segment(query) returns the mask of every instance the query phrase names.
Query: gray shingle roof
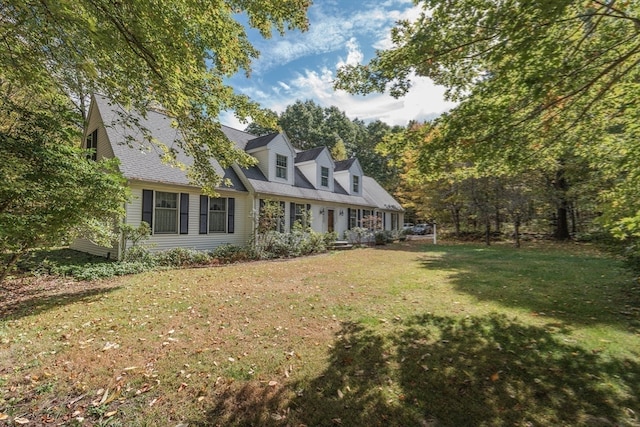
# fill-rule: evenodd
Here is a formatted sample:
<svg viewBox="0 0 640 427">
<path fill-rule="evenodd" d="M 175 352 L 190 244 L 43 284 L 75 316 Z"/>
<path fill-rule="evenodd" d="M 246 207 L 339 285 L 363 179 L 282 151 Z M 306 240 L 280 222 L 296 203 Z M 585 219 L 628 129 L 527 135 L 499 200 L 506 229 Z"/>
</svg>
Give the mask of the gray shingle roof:
<svg viewBox="0 0 640 427">
<path fill-rule="evenodd" d="M 308 161 L 315 160 L 326 147 L 322 146 L 318 147 L 304 151 L 298 152 L 296 155 L 294 163 L 300 163 Z"/>
<path fill-rule="evenodd" d="M 131 114 L 118 105 L 113 104 L 104 96 L 94 95 L 95 105 L 100 113 L 115 156 L 120 159 L 120 168 L 126 179 L 182 185 L 191 185 L 185 171 L 181 168 L 164 163 L 161 158 L 162 150 L 155 144 L 150 143 L 139 127 L 147 128 L 155 141 L 170 150 L 174 150 L 178 161 L 183 164 L 189 166 L 193 164 L 193 160 L 185 154 L 179 145 L 182 137 L 180 131 L 173 127 L 171 118 L 161 112 L 153 110 L 148 112 L 146 118 L 136 114 Z M 334 192 L 315 189 L 296 166 L 295 171 L 295 186 L 268 181 L 259 168 L 254 167 L 240 169 L 255 192 L 264 195 L 281 196 L 323 202 L 401 211 L 401 205 L 372 178 L 363 175 L 362 187 L 363 196 L 351 195 L 334 179 Z M 266 145 L 279 134 L 272 134 L 257 138 L 251 134 L 222 125 L 222 131 L 238 148 L 248 150 Z M 238 191 L 248 191 L 232 167 L 223 169 L 215 159 L 211 159 L 211 164 L 222 177 L 231 180 L 231 188 Z M 357 159 L 352 158 L 347 160 L 335 162 L 335 171 L 348 170 Z M 309 160 L 315 159 L 325 148 L 324 146 L 298 153 L 303 158 L 310 156 Z M 126 124 L 126 116 L 141 126 L 130 126 Z M 220 187 L 221 191 L 230 187 Z"/>
<path fill-rule="evenodd" d="M 278 133 L 274 133 L 266 135 L 260 137 L 254 138 L 248 141 L 248 142 L 244 148 L 247 151 L 257 148 L 263 147 L 269 144 L 273 139 L 279 135 Z"/>
<path fill-rule="evenodd" d="M 157 143 L 176 153 L 176 160 L 189 167 L 194 161 L 184 153 L 179 144 L 182 139 L 180 131 L 173 127 L 171 118 L 161 112 L 150 110 L 145 118 L 135 113 L 130 113 L 119 106 L 110 102 L 106 97 L 99 95 L 93 95 L 100 114 L 114 154 L 120 161 L 120 170 L 127 179 L 182 185 L 191 185 L 185 170 L 177 166 L 163 162 L 161 157 L 164 153 L 162 147 L 151 143 L 138 126 L 127 125 L 128 120 L 132 120 L 148 130 Z M 231 181 L 231 187 L 218 187 L 222 189 L 233 189 L 239 191 L 247 191 L 239 177 L 232 168 L 223 169 L 213 158 L 211 164 L 219 175 Z M 232 128 L 227 128 L 225 134 Z M 229 132 L 235 136 L 236 132 Z"/>
<path fill-rule="evenodd" d="M 336 161 L 334 171 L 339 171 L 348 170 L 353 164 L 356 160 L 356 159 L 357 158 L 353 157 L 351 158 L 346 160 Z"/>
</svg>

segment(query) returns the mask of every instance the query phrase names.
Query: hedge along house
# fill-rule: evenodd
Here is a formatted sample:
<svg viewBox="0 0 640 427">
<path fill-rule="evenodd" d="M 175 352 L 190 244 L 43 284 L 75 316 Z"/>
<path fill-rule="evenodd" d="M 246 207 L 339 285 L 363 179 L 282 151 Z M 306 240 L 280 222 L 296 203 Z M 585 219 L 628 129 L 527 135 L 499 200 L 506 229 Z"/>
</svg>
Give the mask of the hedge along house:
<svg viewBox="0 0 640 427">
<path fill-rule="evenodd" d="M 151 250 L 163 250 L 179 247 L 207 251 L 224 244 L 247 245 L 256 229 L 258 213 L 267 200 L 279 203 L 284 214 L 279 222 L 278 231 L 291 231 L 295 222 L 311 218 L 310 228 L 318 232 L 336 231 L 340 237 L 346 231 L 363 225 L 363 218 L 374 214 L 381 230 L 399 230 L 403 222 L 403 210 L 399 203 L 373 179 L 364 175 L 357 158 L 334 162 L 326 146 L 304 151 L 296 150 L 283 132 L 260 137 L 224 126 L 222 130 L 235 145 L 258 159 L 256 166 L 244 169 L 236 165 L 224 169 L 212 158 L 212 164 L 225 183 L 216 189 L 219 197 L 208 197 L 190 183 L 185 169 L 162 161 L 163 149 L 175 150 L 178 162 L 188 166 L 193 163 L 178 146 L 181 136 L 180 131 L 173 127 L 171 118 L 159 111 L 150 110 L 145 118 L 134 115 L 100 95 L 94 95 L 91 102 L 85 139 L 85 147 L 95 149 L 94 159 L 118 157 L 121 169 L 133 195 L 125 207 L 125 223 L 137 227 L 143 220 L 150 224 L 152 233 L 147 243 Z M 86 239 L 78 239 L 70 247 L 74 249 L 106 257 L 119 258 L 119 244 L 112 247 L 99 246 Z M 131 117 L 141 126 L 130 126 Z M 139 128 L 147 129 L 150 135 L 144 134 Z M 149 142 L 150 136 L 156 144 Z"/>
</svg>

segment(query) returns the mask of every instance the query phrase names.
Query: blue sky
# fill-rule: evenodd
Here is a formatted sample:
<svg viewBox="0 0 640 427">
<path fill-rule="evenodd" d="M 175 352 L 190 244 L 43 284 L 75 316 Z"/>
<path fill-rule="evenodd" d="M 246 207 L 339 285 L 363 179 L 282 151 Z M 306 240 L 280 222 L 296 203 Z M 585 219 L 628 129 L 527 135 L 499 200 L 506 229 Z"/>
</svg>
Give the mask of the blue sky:
<svg viewBox="0 0 640 427">
<path fill-rule="evenodd" d="M 276 34 L 269 40 L 262 39 L 256 31 L 249 31 L 250 40 L 261 53 L 260 58 L 253 63 L 252 74 L 248 80 L 242 73 L 227 81 L 236 91 L 248 95 L 263 106 L 279 113 L 297 100 L 311 99 L 324 108 L 333 105 L 344 111 L 350 119 L 358 118 L 367 122 L 379 119 L 391 125 L 404 125 L 410 120 L 423 120 L 432 118 L 454 106 L 443 100 L 444 89 L 433 85 L 427 78 L 415 78 L 413 90 L 406 96 L 398 100 L 386 94 L 373 94 L 365 96 L 356 96 L 331 88 L 337 68 L 344 64 L 365 63 L 374 56 L 376 50 L 390 47 L 390 28 L 400 19 L 415 19 L 419 13 L 411 0 L 360 1 L 354 0 L 316 0 L 308 12 L 310 26 L 307 32 L 289 31 L 282 37 Z M 246 124 L 241 124 L 230 112 L 220 116 L 222 123 L 243 130 Z"/>
</svg>

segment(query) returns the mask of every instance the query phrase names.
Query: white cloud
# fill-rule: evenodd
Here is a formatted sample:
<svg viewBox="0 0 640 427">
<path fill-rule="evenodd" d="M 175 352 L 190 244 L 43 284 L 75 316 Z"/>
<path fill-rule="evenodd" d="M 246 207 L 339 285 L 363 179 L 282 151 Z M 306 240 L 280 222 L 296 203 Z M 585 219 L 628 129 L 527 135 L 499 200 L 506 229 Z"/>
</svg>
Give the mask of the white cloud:
<svg viewBox="0 0 640 427">
<path fill-rule="evenodd" d="M 402 0 L 397 2 L 385 2 L 392 6 L 396 3 L 401 5 L 402 10 L 390 9 L 378 4 L 360 8 L 355 13 L 348 15 L 339 12 L 339 7 L 329 10 L 323 9 L 326 5 L 318 4 L 313 5 L 309 12 L 311 24 L 308 31 L 304 33 L 286 34 L 283 38 L 266 40 L 258 39 L 254 41 L 261 53 L 260 58 L 252 64 L 255 73 L 260 74 L 278 66 L 281 66 L 301 58 L 341 50 L 345 43 L 357 36 L 373 37 L 377 41 L 385 39 L 394 23 L 400 19 L 416 19 L 418 7 L 407 7 L 407 1 Z"/>
<path fill-rule="evenodd" d="M 257 78 L 255 74 L 250 80 L 235 79 L 234 88 L 261 103 L 264 107 L 280 113 L 297 100 L 311 99 L 323 107 L 335 106 L 344 111 L 350 119 L 358 118 L 365 121 L 381 120 L 391 125 L 405 125 L 411 120 L 424 120 L 439 115 L 456 105 L 444 100 L 444 88 L 435 86 L 428 78 L 416 77 L 412 79 L 413 87 L 405 97 L 396 99 L 387 94 L 371 94 L 367 96 L 352 95 L 344 91 L 333 90 L 336 69 L 341 66 L 362 63 L 365 59 L 364 51 L 373 47 L 382 49 L 391 47 L 390 30 L 395 22 L 402 19 L 413 21 L 420 16 L 421 8 L 414 6 L 412 0 L 388 0 L 383 3 L 364 4 L 348 17 L 322 10 L 331 6 L 329 2 L 314 5 L 309 32 L 260 46 L 263 55 L 258 68 L 265 73 Z M 231 114 L 220 115 L 221 122 L 243 130 L 247 124 L 242 124 Z M 304 68 L 290 62 L 303 57 L 306 59 Z M 333 56 L 324 55 L 320 63 L 315 55 L 332 52 Z M 270 74 L 277 76 L 267 83 Z M 274 72 L 267 74 L 268 69 L 273 67 Z M 342 10 L 336 7 L 333 12 Z"/>
<path fill-rule="evenodd" d="M 353 37 L 346 43 L 347 53 L 347 58 L 344 62 L 341 58 L 335 67 L 340 68 L 346 65 L 356 65 L 360 64 L 363 60 L 364 56 L 362 52 L 359 47 L 357 40 Z"/>
</svg>

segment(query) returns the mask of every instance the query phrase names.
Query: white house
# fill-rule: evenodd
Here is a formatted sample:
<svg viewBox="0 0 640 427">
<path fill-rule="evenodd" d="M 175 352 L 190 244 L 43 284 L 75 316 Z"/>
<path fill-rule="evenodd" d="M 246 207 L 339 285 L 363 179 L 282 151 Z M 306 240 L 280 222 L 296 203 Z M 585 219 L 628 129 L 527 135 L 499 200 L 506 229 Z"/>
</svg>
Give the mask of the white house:
<svg viewBox="0 0 640 427">
<path fill-rule="evenodd" d="M 135 227 L 145 220 L 151 225 L 152 233 L 149 239 L 151 250 L 163 250 L 178 247 L 200 250 L 211 250 L 222 244 L 246 245 L 255 231 L 255 219 L 264 200 L 278 201 L 285 212 L 281 231 L 288 231 L 306 210 L 311 212 L 313 230 L 320 232 L 336 231 L 341 238 L 345 231 L 362 225 L 362 219 L 369 215 L 376 215 L 382 230 L 399 230 L 403 222 L 403 210 L 399 203 L 373 179 L 364 175 L 357 158 L 335 162 L 326 146 L 304 151 L 296 151 L 284 133 L 257 136 L 222 125 L 222 131 L 239 148 L 254 156 L 259 161 L 255 167 L 242 168 L 237 165 L 224 169 L 212 158 L 212 163 L 227 184 L 216 189 L 220 197 L 211 198 L 203 194 L 199 188 L 190 184 L 185 169 L 161 161 L 162 150 L 148 142 L 148 136 L 177 153 L 177 159 L 186 166 L 193 162 L 179 149 L 180 131 L 171 125 L 172 119 L 159 111 L 149 111 L 146 118 L 135 116 L 142 128 L 148 129 L 152 135 L 143 134 L 139 129 L 125 124 L 122 118 L 130 113 L 101 95 L 93 95 L 91 103 L 84 147 L 95 149 L 95 158 L 119 158 L 121 170 L 131 189 L 132 197 L 125 207 L 125 222 Z M 114 258 L 118 257 L 118 247 L 101 247 L 85 239 L 80 239 L 71 244 L 73 249 Z"/>
</svg>

